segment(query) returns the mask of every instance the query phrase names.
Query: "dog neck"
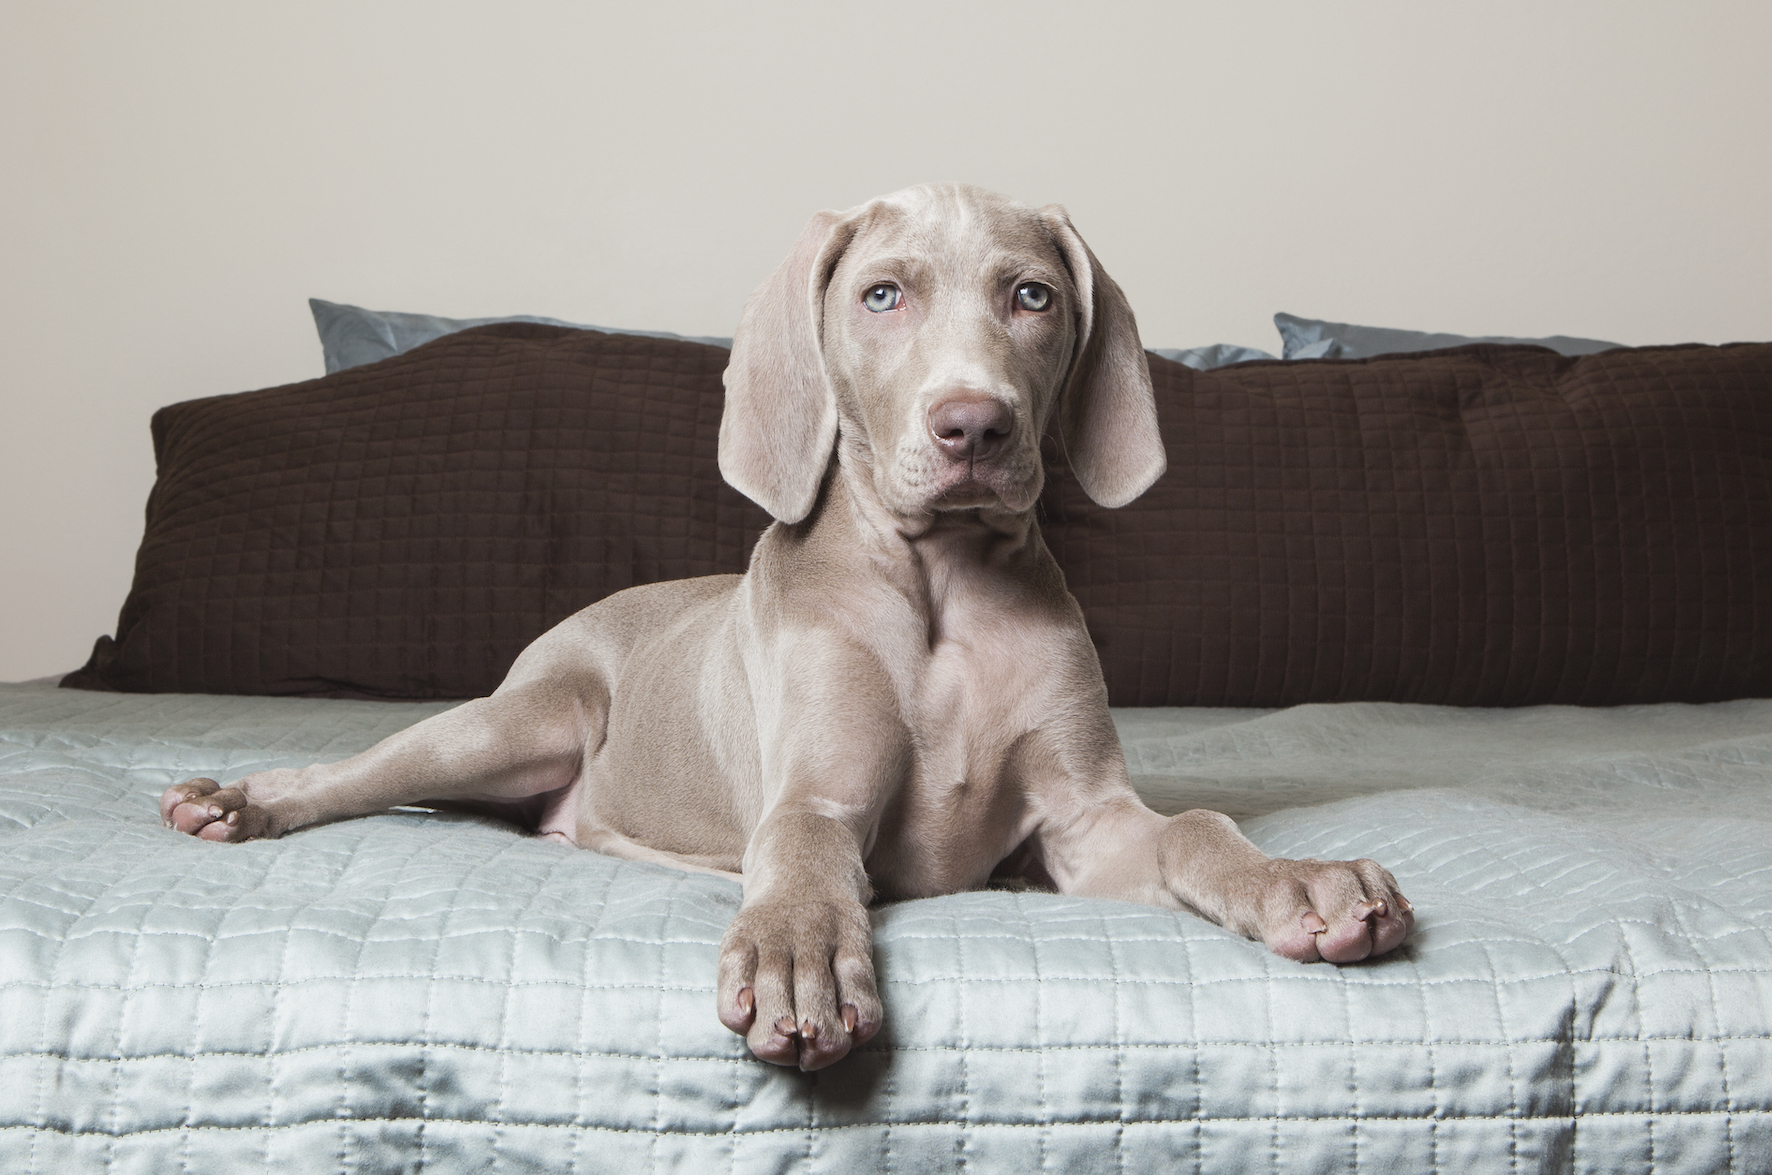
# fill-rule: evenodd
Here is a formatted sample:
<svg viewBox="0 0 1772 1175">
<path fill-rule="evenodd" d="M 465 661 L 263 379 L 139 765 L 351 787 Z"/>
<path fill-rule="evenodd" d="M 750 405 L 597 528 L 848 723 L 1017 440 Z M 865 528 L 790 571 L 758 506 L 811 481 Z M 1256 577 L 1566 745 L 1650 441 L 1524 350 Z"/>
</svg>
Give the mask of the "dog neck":
<svg viewBox="0 0 1772 1175">
<path fill-rule="evenodd" d="M 1063 579 L 1041 539 L 1033 511 L 939 510 L 915 519 L 901 519 L 881 502 L 866 471 L 833 462 L 811 513 L 798 523 L 776 523 L 765 537 L 770 553 L 759 563 L 789 592 L 814 592 L 819 598 L 819 609 L 851 630 L 861 643 L 876 645 L 882 637 L 881 658 L 910 674 L 922 662 L 907 650 L 887 647 L 914 630 L 924 651 L 933 652 L 956 633 L 969 633 L 979 615 L 996 615 L 1006 609 L 1031 615 L 1040 602 L 1063 596 Z M 902 605 L 917 619 L 911 626 L 881 623 Z"/>
</svg>

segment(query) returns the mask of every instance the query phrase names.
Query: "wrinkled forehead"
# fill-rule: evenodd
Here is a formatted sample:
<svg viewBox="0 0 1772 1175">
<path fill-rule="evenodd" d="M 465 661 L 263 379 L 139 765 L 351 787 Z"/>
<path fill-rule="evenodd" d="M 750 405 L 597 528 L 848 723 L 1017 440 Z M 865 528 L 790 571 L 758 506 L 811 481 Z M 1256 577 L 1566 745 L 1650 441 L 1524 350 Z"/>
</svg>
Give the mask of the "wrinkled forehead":
<svg viewBox="0 0 1772 1175">
<path fill-rule="evenodd" d="M 1038 210 L 996 194 L 953 184 L 915 188 L 883 197 L 857 210 L 861 223 L 836 273 L 866 279 L 870 268 L 909 268 L 989 281 L 1009 276 L 1036 279 L 1068 288 L 1073 285 L 1050 227 Z"/>
</svg>

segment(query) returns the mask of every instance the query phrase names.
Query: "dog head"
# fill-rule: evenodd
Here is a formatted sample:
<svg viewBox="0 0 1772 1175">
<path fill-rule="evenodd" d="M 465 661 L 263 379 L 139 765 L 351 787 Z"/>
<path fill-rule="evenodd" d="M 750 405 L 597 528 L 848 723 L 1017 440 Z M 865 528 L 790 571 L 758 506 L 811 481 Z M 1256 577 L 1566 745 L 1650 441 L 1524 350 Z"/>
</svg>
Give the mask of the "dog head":
<svg viewBox="0 0 1772 1175">
<path fill-rule="evenodd" d="M 1147 489 L 1166 469 L 1148 370 L 1129 305 L 1057 205 L 1037 210 L 978 188 L 927 184 L 849 210 L 816 214 L 787 259 L 747 302 L 733 343 L 719 443 L 720 468 L 727 481 L 786 523 L 807 517 L 833 454 L 870 483 L 881 504 L 907 522 L 965 508 L 1020 514 L 1031 510 L 1044 482 L 1038 442 L 1054 412 L 1079 484 L 1100 505 L 1121 506 Z"/>
</svg>

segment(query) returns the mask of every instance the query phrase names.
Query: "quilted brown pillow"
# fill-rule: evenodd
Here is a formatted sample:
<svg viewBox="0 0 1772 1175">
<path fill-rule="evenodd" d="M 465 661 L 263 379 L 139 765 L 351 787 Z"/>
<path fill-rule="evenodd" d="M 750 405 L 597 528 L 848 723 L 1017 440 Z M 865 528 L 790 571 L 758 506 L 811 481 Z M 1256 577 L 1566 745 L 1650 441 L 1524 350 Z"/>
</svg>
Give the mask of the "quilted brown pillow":
<svg viewBox="0 0 1772 1175">
<path fill-rule="evenodd" d="M 158 468 L 134 580 L 113 639 L 101 637 L 89 663 L 62 684 L 96 689 L 457 699 L 491 692 L 525 644 L 573 611 L 635 583 L 742 570 L 768 515 L 722 482 L 715 462 L 726 350 L 691 343 L 531 325 L 496 325 L 449 336 L 393 359 L 288 387 L 179 403 L 156 412 L 152 425 Z"/>
<path fill-rule="evenodd" d="M 1052 452 L 1043 530 L 1085 612 L 1115 705 L 1257 706 L 1364 700 L 1464 705 L 1617 704 L 1772 696 L 1772 343 L 1625 349 L 1570 360 L 1538 348 L 1490 346 L 1344 362 L 1250 363 L 1203 373 L 1151 357 L 1170 469 L 1153 490 L 1120 511 L 1093 507 Z"/>
<path fill-rule="evenodd" d="M 1090 505 L 1053 450 L 1042 528 L 1087 616 L 1115 704 L 1281 705 L 1309 701 L 1382 700 L 1474 705 L 1691 701 L 1772 694 L 1772 594 L 1753 587 L 1772 580 L 1772 344 L 1623 350 L 1571 361 L 1534 348 L 1486 347 L 1348 362 L 1256 363 L 1205 373 L 1151 358 L 1171 470 L 1145 497 L 1116 512 Z M 720 481 L 715 456 L 725 351 L 696 344 L 506 324 L 454 335 L 393 360 L 285 388 L 172 405 L 153 420 L 160 470 L 133 586 L 117 630 L 65 684 L 103 689 L 462 698 L 491 691 L 526 642 L 581 606 L 634 583 L 741 569 L 767 516 Z"/>
</svg>

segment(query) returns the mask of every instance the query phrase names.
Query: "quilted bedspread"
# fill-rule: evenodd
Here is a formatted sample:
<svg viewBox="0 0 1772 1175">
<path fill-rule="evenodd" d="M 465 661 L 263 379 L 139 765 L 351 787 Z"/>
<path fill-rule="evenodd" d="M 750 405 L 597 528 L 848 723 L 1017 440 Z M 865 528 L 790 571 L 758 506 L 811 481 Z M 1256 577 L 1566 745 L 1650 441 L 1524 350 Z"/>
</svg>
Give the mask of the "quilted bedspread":
<svg viewBox="0 0 1772 1175">
<path fill-rule="evenodd" d="M 403 811 L 312 828 L 275 842 L 218 847 L 162 830 L 154 800 L 170 781 L 345 756 L 442 705 L 97 693 L 0 686 L 0 1172 L 773 1171 L 1443 1171 L 1742 1172 L 1772 1170 L 1772 701 L 1627 708 L 1478 711 L 1372 704 L 1251 711 L 1116 711 L 1134 775 L 1153 807 L 1228 809 L 1263 849 L 1290 856 L 1372 856 L 1391 866 L 1419 911 L 1416 937 L 1390 957 L 1360 966 L 1296 965 L 1190 915 L 1034 892 L 991 891 L 883 906 L 873 912 L 888 1028 L 835 1068 L 810 1076 L 756 1062 L 713 1016 L 715 948 L 740 899 L 736 885 L 541 842 L 471 817 Z"/>
</svg>

